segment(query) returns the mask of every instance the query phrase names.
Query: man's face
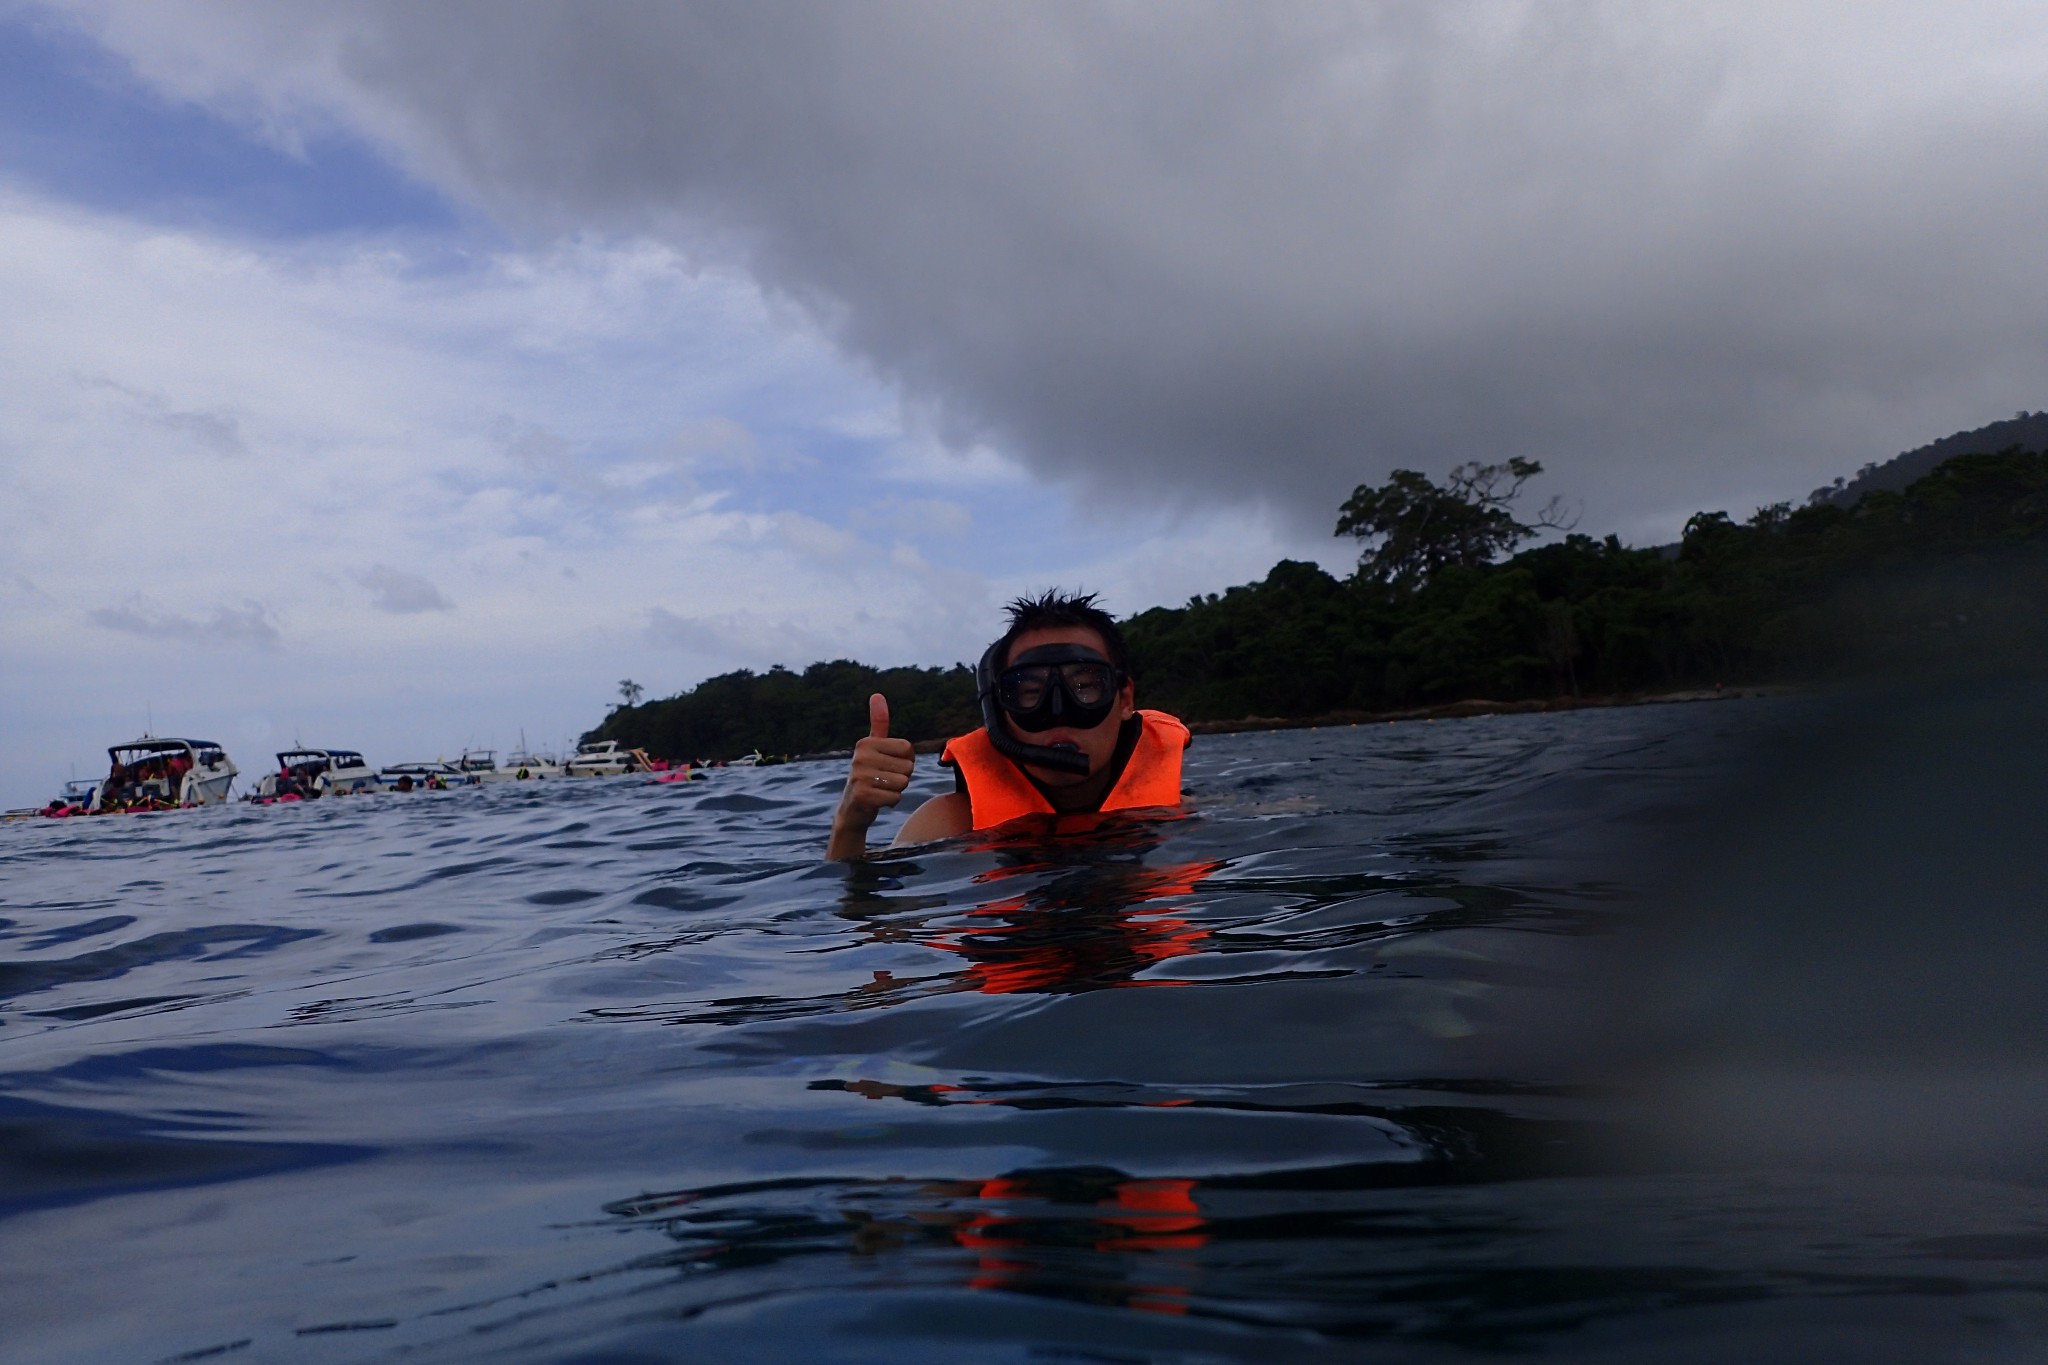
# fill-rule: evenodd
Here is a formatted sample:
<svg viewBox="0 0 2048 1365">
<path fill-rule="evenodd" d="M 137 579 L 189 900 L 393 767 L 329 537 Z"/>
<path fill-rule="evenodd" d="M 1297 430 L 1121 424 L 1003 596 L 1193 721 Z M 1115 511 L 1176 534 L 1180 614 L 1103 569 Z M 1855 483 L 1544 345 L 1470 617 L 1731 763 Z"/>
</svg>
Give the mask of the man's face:
<svg viewBox="0 0 2048 1365">
<path fill-rule="evenodd" d="M 1103 721 L 1088 729 L 1060 726 L 1038 732 L 1021 731 L 1006 713 L 1002 720 L 1010 736 L 1026 744 L 1073 747 L 1088 756 L 1090 773 L 1083 775 L 1026 764 L 1032 775 L 1047 787 L 1076 785 L 1101 772 L 1115 755 L 1122 724 L 1135 714 L 1134 685 L 1126 678 L 1118 692 L 1115 705 Z M 1106 644 L 1099 632 L 1084 626 L 1038 628 L 1026 631 L 1013 640 L 1003 662 L 1005 667 L 1024 652 L 1047 645 L 1074 645 L 1091 649 L 1105 658 L 1109 657 Z"/>
</svg>

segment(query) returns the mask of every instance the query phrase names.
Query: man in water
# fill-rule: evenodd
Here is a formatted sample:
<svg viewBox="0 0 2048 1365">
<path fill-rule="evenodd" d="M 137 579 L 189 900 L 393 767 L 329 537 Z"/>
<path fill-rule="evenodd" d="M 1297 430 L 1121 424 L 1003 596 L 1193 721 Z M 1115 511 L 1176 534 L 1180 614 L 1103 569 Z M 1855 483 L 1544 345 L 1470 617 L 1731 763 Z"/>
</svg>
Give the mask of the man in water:
<svg viewBox="0 0 2048 1365">
<path fill-rule="evenodd" d="M 1093 594 L 1069 596 L 1054 592 L 1010 604 L 1010 628 L 985 653 L 975 671 L 984 727 L 948 742 L 939 762 L 956 770 L 956 791 L 926 800 L 905 822 L 894 843 L 919 843 L 995 826 L 1026 815 L 1054 816 L 1180 804 L 1181 755 L 1190 738 L 1185 725 L 1163 712 L 1137 710 L 1123 639 L 1112 618 L 1095 606 Z M 913 775 L 914 751 L 910 740 L 890 737 L 887 699 L 879 692 L 870 697 L 871 734 L 857 744 L 826 852 L 827 859 L 849 860 L 865 856 L 867 831 L 883 809 L 898 804 Z"/>
</svg>

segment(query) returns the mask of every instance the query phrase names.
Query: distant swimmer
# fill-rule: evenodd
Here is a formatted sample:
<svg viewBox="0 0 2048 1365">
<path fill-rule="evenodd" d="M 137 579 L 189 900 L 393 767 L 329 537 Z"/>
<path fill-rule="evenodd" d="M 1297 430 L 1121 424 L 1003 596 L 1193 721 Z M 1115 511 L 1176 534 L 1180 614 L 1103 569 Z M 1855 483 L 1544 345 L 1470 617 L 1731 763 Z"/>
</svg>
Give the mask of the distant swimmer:
<svg viewBox="0 0 2048 1365">
<path fill-rule="evenodd" d="M 1052 816 L 1181 804 L 1181 757 L 1190 740 L 1186 725 L 1164 712 L 1137 709 L 1124 641 L 1111 616 L 1096 607 L 1093 595 L 1047 594 L 1009 604 L 1010 628 L 983 654 L 975 673 L 984 726 L 948 742 L 939 763 L 956 771 L 956 790 L 924 801 L 906 820 L 894 843 L 918 843 L 991 827 L 1031 814 Z M 870 735 L 857 743 L 826 851 L 827 859 L 853 860 L 866 854 L 866 834 L 882 809 L 898 805 L 913 776 L 914 751 L 910 740 L 890 737 L 888 699 L 878 692 L 870 698 Z"/>
</svg>

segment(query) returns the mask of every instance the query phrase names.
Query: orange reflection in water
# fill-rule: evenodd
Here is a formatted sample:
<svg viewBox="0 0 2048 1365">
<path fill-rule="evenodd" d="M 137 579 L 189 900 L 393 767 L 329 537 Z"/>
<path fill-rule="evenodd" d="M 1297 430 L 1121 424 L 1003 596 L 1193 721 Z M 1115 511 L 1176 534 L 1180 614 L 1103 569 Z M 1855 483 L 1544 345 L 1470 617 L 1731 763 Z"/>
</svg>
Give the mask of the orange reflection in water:
<svg viewBox="0 0 2048 1365">
<path fill-rule="evenodd" d="M 1085 877 L 1061 878 L 1022 894 L 993 901 L 968 911 L 969 925 L 921 938 L 924 945 L 962 956 L 969 964 L 963 985 L 983 993 L 1072 992 L 1125 984 L 1170 985 L 1181 983 L 1133 981 L 1139 972 L 1156 963 L 1197 951 L 1208 932 L 1177 914 L 1170 902 L 1186 897 L 1222 864 L 1203 861 L 1164 867 L 1094 868 Z"/>
<path fill-rule="evenodd" d="M 967 968 L 949 980 L 947 975 L 902 977 L 884 970 L 850 992 L 855 997 L 879 997 L 907 991 L 970 990 L 988 994 L 1073 993 L 1126 985 L 1179 985 L 1183 982 L 1138 980 L 1139 974 L 1156 963 L 1200 951 L 1210 932 L 1188 915 L 1186 902 L 1203 882 L 1226 865 L 1218 860 L 1146 865 L 1182 814 L 1028 817 L 977 837 L 979 848 L 995 853 L 998 863 L 975 876 L 975 884 L 1001 891 L 1008 882 L 1023 888 L 961 910 L 949 907 L 946 899 L 885 893 L 891 873 L 887 864 L 854 863 L 840 914 L 864 924 L 867 943 L 913 943 L 964 959 Z"/>
<path fill-rule="evenodd" d="M 1183 1314 L 1200 1267 L 1193 1260 L 1170 1254 L 1193 1252 L 1207 1244 L 1209 1236 L 1195 1197 L 1199 1183 L 1193 1180 L 1128 1178 L 1104 1173 L 1106 1187 L 1090 1212 L 1077 1217 L 1071 1209 L 1075 1194 L 1072 1173 L 1022 1174 L 983 1181 L 973 1197 L 986 1204 L 1020 1206 L 984 1210 L 954 1228 L 956 1243 L 977 1254 L 977 1271 L 967 1282 L 969 1289 L 1041 1293 L 1055 1276 L 1053 1252 L 1067 1258 L 1079 1247 L 1098 1253 L 1166 1253 L 1141 1276 L 1109 1279 L 1097 1272 L 1088 1286 L 1088 1297 L 1144 1311 Z M 1059 1274 L 1071 1279 L 1070 1266 Z"/>
</svg>

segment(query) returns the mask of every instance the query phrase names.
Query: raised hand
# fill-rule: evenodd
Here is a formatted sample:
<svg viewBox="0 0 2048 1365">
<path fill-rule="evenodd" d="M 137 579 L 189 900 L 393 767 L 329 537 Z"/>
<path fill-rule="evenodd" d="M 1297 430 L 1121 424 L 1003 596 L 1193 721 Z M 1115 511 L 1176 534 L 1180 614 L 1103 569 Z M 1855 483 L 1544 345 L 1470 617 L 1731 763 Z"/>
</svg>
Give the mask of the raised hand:
<svg viewBox="0 0 2048 1365">
<path fill-rule="evenodd" d="M 835 858 L 856 857 L 865 851 L 865 834 L 883 809 L 899 804 L 914 770 L 914 748 L 909 740 L 889 736 L 889 709 L 886 697 L 878 692 L 869 697 L 870 734 L 856 743 L 847 781 L 834 820 L 827 856 Z"/>
</svg>

